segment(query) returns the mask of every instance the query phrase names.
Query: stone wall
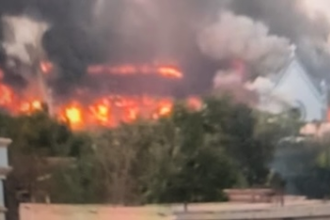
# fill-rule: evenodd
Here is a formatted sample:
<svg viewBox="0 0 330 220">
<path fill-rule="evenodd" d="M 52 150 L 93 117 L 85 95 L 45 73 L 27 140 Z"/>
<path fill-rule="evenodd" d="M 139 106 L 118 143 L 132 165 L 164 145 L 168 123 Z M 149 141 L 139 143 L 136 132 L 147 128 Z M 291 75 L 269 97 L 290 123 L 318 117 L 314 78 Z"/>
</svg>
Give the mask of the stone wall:
<svg viewBox="0 0 330 220">
<path fill-rule="evenodd" d="M 118 207 L 102 205 L 75 205 L 31 204 L 22 204 L 20 207 L 20 220 L 239 220 L 250 219 L 259 220 L 292 219 L 316 220 L 330 219 L 330 203 L 325 203 L 322 201 L 297 201 L 290 201 L 283 207 L 276 204 L 264 203 L 252 204 L 230 203 L 196 204 L 189 205 L 185 208 L 182 204 L 177 205 L 159 206 L 125 207 Z"/>
<path fill-rule="evenodd" d="M 173 216 L 171 211 L 167 208 L 163 207 L 134 207 L 130 208 L 126 207 L 119 207 L 96 205 L 56 205 L 28 204 L 24 204 L 20 206 L 20 220 L 173 220 Z"/>
</svg>

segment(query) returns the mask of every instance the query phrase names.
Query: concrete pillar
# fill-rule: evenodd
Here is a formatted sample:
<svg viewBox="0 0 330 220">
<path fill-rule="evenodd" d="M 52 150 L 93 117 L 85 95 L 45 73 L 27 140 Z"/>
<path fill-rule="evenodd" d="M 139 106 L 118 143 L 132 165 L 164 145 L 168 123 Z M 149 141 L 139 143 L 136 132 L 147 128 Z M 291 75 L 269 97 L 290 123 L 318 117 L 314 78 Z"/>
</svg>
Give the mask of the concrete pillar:
<svg viewBox="0 0 330 220">
<path fill-rule="evenodd" d="M 8 160 L 8 147 L 11 143 L 12 142 L 10 139 L 4 138 L 0 138 L 0 220 L 5 220 L 5 214 L 6 210 L 5 203 L 4 182 L 8 174 L 12 169 L 9 165 Z"/>
</svg>

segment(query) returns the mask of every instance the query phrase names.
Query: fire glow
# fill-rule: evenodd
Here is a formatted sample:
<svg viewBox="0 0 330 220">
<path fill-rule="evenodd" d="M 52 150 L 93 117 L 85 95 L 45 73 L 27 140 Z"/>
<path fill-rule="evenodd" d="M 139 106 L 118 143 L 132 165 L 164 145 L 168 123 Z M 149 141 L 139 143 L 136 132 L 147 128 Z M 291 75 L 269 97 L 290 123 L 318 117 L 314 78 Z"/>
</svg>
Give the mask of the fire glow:
<svg viewBox="0 0 330 220">
<path fill-rule="evenodd" d="M 90 126 L 95 126 L 114 127 L 121 123 L 130 123 L 135 121 L 140 118 L 155 120 L 168 115 L 172 112 L 173 104 L 173 100 L 170 98 L 159 98 L 147 96 L 124 96 L 112 95 L 110 96 L 101 98 L 93 103 L 88 105 L 82 105 L 81 103 L 73 102 L 73 103 L 61 106 L 58 110 L 60 119 L 64 120 L 70 124 L 72 128 L 78 129 Z"/>
<path fill-rule="evenodd" d="M 173 105 L 173 100 L 170 98 L 159 98 L 147 96 L 130 96 L 108 95 L 110 96 L 100 98 L 89 104 L 83 104 L 76 100 L 56 107 L 56 117 L 61 120 L 69 123 L 72 128 L 77 129 L 84 128 L 90 126 L 97 126 L 114 127 L 123 122 L 128 123 L 135 121 L 139 118 L 156 119 L 160 117 L 165 116 L 171 113 Z M 23 114 L 31 114 L 42 109 L 42 101 L 38 100 L 20 100 L 15 95 L 11 88 L 0 84 L 0 89 L 5 88 L 6 93 L 1 93 L 0 106 L 7 110 L 14 115 Z"/>
<path fill-rule="evenodd" d="M 74 128 L 79 128 L 89 126 L 97 126 L 114 127 L 121 123 L 130 123 L 140 118 L 153 119 L 157 119 L 160 117 L 168 115 L 171 113 L 173 105 L 173 100 L 169 98 L 158 98 L 146 96 L 129 96 L 109 95 L 109 96 L 100 98 L 93 103 L 86 105 L 76 102 L 70 103 L 59 108 L 58 112 L 61 119 L 66 120 Z"/>
<path fill-rule="evenodd" d="M 175 79 L 179 79 L 183 78 L 183 75 L 181 71 L 176 67 L 172 65 L 135 65 L 127 64 L 125 65 L 116 66 L 98 65 L 94 65 L 89 67 L 88 69 L 88 73 L 91 74 L 104 74 L 106 73 L 116 75 L 135 75 L 139 74 L 144 75 L 148 75 L 155 74 L 166 78 Z"/>
<path fill-rule="evenodd" d="M 43 74 L 48 74 L 52 71 L 53 67 L 52 63 L 45 61 L 44 61 L 40 63 L 40 67 L 39 67 Z"/>
<path fill-rule="evenodd" d="M 132 123 L 140 118 L 154 120 L 171 114 L 173 108 L 174 102 L 173 98 L 169 97 L 158 97 L 150 95 L 134 95 L 130 96 L 115 94 L 110 94 L 99 97 L 95 97 L 91 102 L 81 101 L 85 99 L 79 95 L 74 97 L 70 97 L 65 103 L 56 103 L 56 106 L 52 106 L 54 113 L 54 117 L 69 124 L 74 129 L 82 129 L 99 126 L 108 127 L 113 127 L 117 126 L 121 123 Z M 13 115 L 26 114 L 28 115 L 43 109 L 43 99 L 39 98 L 24 98 L 17 94 L 12 88 L 1 81 L 2 78 L 0 74 L 0 107 L 8 111 Z M 178 68 L 167 66 L 152 67 L 147 65 L 136 66 L 130 65 L 117 66 L 119 67 L 93 66 L 88 68 L 89 74 L 96 74 L 109 73 L 122 75 L 143 74 L 157 74 L 164 78 L 180 79 L 184 76 Z M 42 62 L 39 68 L 46 76 L 50 74 L 53 68 L 52 64 L 47 62 Z M 198 98 L 189 98 L 186 103 L 193 108 L 198 108 L 200 102 Z"/>
</svg>

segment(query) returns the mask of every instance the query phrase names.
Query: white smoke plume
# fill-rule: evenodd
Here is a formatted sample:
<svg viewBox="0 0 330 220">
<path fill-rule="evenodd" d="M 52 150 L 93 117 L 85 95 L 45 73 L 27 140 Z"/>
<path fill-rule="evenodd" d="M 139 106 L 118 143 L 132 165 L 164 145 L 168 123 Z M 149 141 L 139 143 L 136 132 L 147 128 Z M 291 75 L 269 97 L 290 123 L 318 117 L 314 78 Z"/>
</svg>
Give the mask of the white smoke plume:
<svg viewBox="0 0 330 220">
<path fill-rule="evenodd" d="M 257 105 L 258 101 L 257 94 L 256 92 L 245 87 L 244 88 L 244 83 L 243 78 L 241 73 L 236 70 L 229 70 L 225 71 L 218 71 L 215 77 L 214 76 L 213 85 L 214 91 L 212 92 L 216 95 L 230 95 L 236 101 L 241 102 L 239 103 L 244 103 L 252 107 Z"/>
<path fill-rule="evenodd" d="M 42 44 L 42 38 L 45 32 L 48 30 L 49 26 L 48 24 L 44 22 L 36 21 L 28 17 L 22 16 L 19 17 L 15 16 L 5 16 L 2 20 L 5 26 L 5 39 L 3 43 L 3 46 L 8 56 L 15 58 L 28 65 L 30 65 L 36 58 L 44 55 L 44 52 Z"/>
<path fill-rule="evenodd" d="M 20 73 L 27 82 L 28 86 L 24 93 L 27 98 L 32 97 L 40 97 L 41 99 L 49 104 L 50 97 L 48 95 L 48 89 L 47 84 L 42 74 L 39 69 L 40 62 L 47 57 L 43 47 L 42 40 L 45 32 L 49 29 L 49 25 L 45 22 L 38 21 L 26 16 L 6 16 L 1 19 L 4 25 L 4 35 L 3 48 L 5 49 L 6 53 L 9 58 L 19 60 L 22 64 L 24 71 Z M 37 78 L 33 77 L 37 74 Z"/>
<path fill-rule="evenodd" d="M 308 0 L 303 0 L 299 1 L 300 4 L 298 5 L 301 9 L 303 11 L 312 19 L 317 19 L 321 16 L 325 16 L 325 17 L 329 22 L 330 20 L 330 2 L 327 0 L 312 0 L 314 1 Z"/>
<path fill-rule="evenodd" d="M 236 15 L 230 12 L 224 11 L 219 14 L 218 20 L 203 30 L 202 31 L 198 39 L 201 50 L 207 55 L 217 60 L 232 59 L 240 59 L 251 65 L 256 66 L 259 71 L 263 74 L 267 74 L 281 67 L 290 54 L 290 42 L 285 38 L 269 35 L 269 30 L 263 23 L 254 21 L 248 17 Z"/>
<path fill-rule="evenodd" d="M 271 92 L 275 85 L 274 84 L 270 79 L 263 77 L 257 77 L 255 81 L 246 83 L 245 86 L 248 89 L 252 91 L 258 92 L 260 94 L 267 94 L 271 93 Z"/>
<path fill-rule="evenodd" d="M 236 71 L 232 70 L 228 71 L 218 71 L 214 79 L 214 88 L 223 88 L 229 85 L 230 85 L 230 87 L 234 86 L 235 88 L 235 84 L 237 86 L 241 86 L 242 84 L 242 78 Z"/>
<path fill-rule="evenodd" d="M 244 87 L 248 90 L 252 92 L 255 92 L 259 98 L 258 104 L 255 107 L 261 111 L 270 112 L 268 113 L 277 114 L 283 113 L 294 107 L 293 100 L 290 96 L 289 94 L 281 92 L 274 92 L 275 84 L 269 78 L 261 77 L 257 77 L 253 82 L 249 82 L 245 83 Z"/>
</svg>

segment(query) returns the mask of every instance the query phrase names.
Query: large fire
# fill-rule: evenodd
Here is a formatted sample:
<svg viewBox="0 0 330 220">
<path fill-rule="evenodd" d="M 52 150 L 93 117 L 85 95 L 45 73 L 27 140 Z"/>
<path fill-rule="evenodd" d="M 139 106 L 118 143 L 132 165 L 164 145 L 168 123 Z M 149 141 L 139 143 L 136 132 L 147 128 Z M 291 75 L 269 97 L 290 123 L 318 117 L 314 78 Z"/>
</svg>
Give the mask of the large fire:
<svg viewBox="0 0 330 220">
<path fill-rule="evenodd" d="M 82 127 L 99 125 L 109 127 L 114 127 L 122 122 L 129 123 L 141 118 L 157 119 L 158 118 L 170 114 L 173 106 L 173 100 L 169 98 L 158 98 L 147 96 L 128 96 L 110 95 L 106 97 L 102 97 L 87 105 L 83 105 L 75 101 L 71 103 L 60 106 L 58 110 L 60 118 L 68 121 L 73 128 L 80 128 Z"/>
<path fill-rule="evenodd" d="M 56 106 L 51 106 L 54 111 L 55 117 L 68 123 L 74 129 L 79 129 L 97 126 L 113 127 L 123 122 L 128 123 L 132 122 L 140 118 L 154 119 L 171 114 L 174 100 L 170 97 L 157 97 L 149 95 L 135 96 L 128 96 L 116 94 L 109 94 L 109 95 L 98 97 L 88 103 L 81 97 L 72 97 L 65 103 L 57 103 Z M 137 66 L 131 65 L 123 65 L 114 67 L 106 66 L 92 66 L 88 68 L 88 74 L 100 74 L 105 73 L 129 75 L 134 74 L 157 74 L 163 78 L 179 79 L 183 77 L 182 72 L 176 66 L 163 65 L 141 65 Z M 0 71 L 0 107 L 15 115 L 20 114 L 29 114 L 43 109 L 43 100 L 40 98 L 24 98 L 19 95 L 9 86 L 2 82 L 3 75 Z M 50 74 L 53 69 L 52 63 L 42 62 L 39 68 L 46 76 Z M 200 103 L 198 98 L 190 98 L 187 103 L 193 108 L 198 108 Z"/>
<path fill-rule="evenodd" d="M 137 65 L 128 64 L 124 65 L 116 66 L 98 65 L 94 65 L 89 67 L 88 69 L 88 73 L 93 74 L 102 74 L 107 73 L 117 75 L 126 75 L 147 74 L 156 74 L 163 77 L 177 79 L 181 79 L 183 76 L 182 72 L 176 67 L 173 65 Z"/>
</svg>

